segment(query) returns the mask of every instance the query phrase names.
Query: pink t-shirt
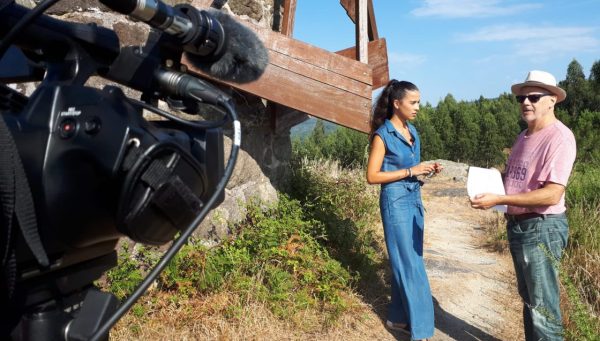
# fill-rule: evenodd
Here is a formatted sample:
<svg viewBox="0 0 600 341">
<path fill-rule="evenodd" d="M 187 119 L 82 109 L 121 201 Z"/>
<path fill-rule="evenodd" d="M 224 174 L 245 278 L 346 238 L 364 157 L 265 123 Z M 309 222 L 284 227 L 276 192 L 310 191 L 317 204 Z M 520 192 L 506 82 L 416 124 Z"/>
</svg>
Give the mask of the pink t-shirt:
<svg viewBox="0 0 600 341">
<path fill-rule="evenodd" d="M 541 188 L 547 182 L 557 183 L 566 186 L 572 169 L 576 154 L 576 145 L 575 138 L 571 130 L 558 120 L 556 122 L 529 136 L 525 136 L 526 130 L 519 135 L 512 149 L 507 165 L 504 181 L 506 194 L 512 194 L 528 192 Z M 566 210 L 564 192 L 559 202 L 555 205 L 550 206 L 526 207 L 508 206 L 508 214 L 521 214 L 531 212 L 546 214 L 555 214 L 562 213 Z"/>
</svg>

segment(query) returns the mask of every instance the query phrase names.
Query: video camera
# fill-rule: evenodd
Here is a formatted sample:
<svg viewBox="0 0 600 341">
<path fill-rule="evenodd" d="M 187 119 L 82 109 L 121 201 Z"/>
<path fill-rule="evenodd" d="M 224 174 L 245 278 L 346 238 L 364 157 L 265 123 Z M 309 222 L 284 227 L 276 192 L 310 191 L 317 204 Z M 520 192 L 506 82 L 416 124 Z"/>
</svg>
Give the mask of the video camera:
<svg viewBox="0 0 600 341">
<path fill-rule="evenodd" d="M 183 245 L 208 212 L 224 199 L 224 188 L 232 173 L 240 145 L 241 130 L 232 99 L 212 84 L 181 71 L 186 69 L 179 64 L 183 52 L 191 55 L 201 67 L 226 80 L 245 81 L 259 77 L 266 64 L 266 52 L 259 41 L 240 25 L 216 12 L 200 11 L 188 5 L 169 6 L 159 1 L 101 0 L 103 5 L 153 26 L 145 45 L 120 47 L 115 31 L 94 25 L 66 22 L 42 14 L 55 0 L 41 2 L 32 10 L 9 1 L 0 1 L 0 80 L 0 192 L 2 215 L 0 222 L 0 256 L 2 260 L 2 275 L 0 283 L 0 336 L 23 340 L 77 340 L 107 338 L 109 329 L 130 308 Z M 93 282 L 116 264 L 116 244 L 123 235 L 143 244 L 162 245 L 173 240 L 178 233 L 177 238 L 133 294 L 121 306 L 113 295 L 94 289 Z M 211 104 L 224 114 L 217 121 L 189 121 L 157 108 L 159 99 L 185 113 L 197 114 Z M 256 66 L 250 71 L 240 71 L 245 65 L 233 65 L 228 60 L 241 60 L 235 39 L 250 40 L 263 49 L 244 57 Z M 110 85 L 101 89 L 85 86 L 91 76 L 98 76 L 141 92 L 141 100 L 129 99 L 119 87 Z M 223 125 L 233 124 L 232 151 L 225 167 L 223 147 Z M 25 82 L 40 82 L 28 98 L 8 85 Z M 149 121 L 143 118 L 143 109 L 167 118 L 161 121 Z M 233 38 L 227 35 L 229 30 L 244 33 Z"/>
</svg>

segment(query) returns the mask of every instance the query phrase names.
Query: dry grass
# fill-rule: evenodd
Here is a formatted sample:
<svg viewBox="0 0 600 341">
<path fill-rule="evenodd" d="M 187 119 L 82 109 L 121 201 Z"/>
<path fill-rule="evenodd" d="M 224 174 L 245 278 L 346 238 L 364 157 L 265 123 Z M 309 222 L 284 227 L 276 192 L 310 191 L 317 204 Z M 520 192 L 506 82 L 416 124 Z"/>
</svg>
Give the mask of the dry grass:
<svg viewBox="0 0 600 341">
<path fill-rule="evenodd" d="M 349 299 L 353 306 L 339 318 L 335 326 L 328 326 L 321 313 L 313 310 L 305 310 L 285 321 L 274 316 L 265 304 L 258 302 L 241 302 L 238 296 L 230 291 L 204 297 L 191 299 L 176 303 L 170 303 L 170 295 L 162 293 L 148 295 L 138 303 L 148 312 L 142 316 L 138 316 L 132 311 L 119 321 L 111 333 L 111 340 L 284 340 L 302 340 L 320 338 L 331 340 L 345 340 L 349 329 L 353 329 L 353 335 L 369 335 L 371 323 L 381 323 L 372 317 L 372 309 L 351 293 Z"/>
<path fill-rule="evenodd" d="M 577 290 L 585 296 L 585 301 L 589 303 L 592 309 L 595 314 L 600 314 L 600 292 L 598 291 L 600 287 L 600 254 L 593 254 L 584 249 L 576 249 L 578 250 L 573 250 L 569 256 L 568 262 L 569 266 L 565 269 L 573 279 L 578 277 Z"/>
<path fill-rule="evenodd" d="M 508 252 L 508 246 L 506 226 L 506 220 L 501 212 L 495 211 L 490 211 L 489 214 L 482 215 L 481 221 L 481 225 L 485 233 L 485 237 L 484 246 L 489 250 L 494 252 L 503 253 Z"/>
<path fill-rule="evenodd" d="M 600 340 L 600 293 L 597 288 L 600 288 L 600 256 L 589 253 L 586 249 L 573 249 L 563 262 L 563 271 L 566 272 L 573 289 L 569 293 L 569 287 L 561 286 L 561 309 L 563 312 L 563 319 L 566 330 L 573 331 L 578 331 L 582 328 L 589 328 Z M 581 313 L 584 310 L 589 319 L 582 321 Z M 575 292 L 579 297 L 574 298 Z"/>
</svg>

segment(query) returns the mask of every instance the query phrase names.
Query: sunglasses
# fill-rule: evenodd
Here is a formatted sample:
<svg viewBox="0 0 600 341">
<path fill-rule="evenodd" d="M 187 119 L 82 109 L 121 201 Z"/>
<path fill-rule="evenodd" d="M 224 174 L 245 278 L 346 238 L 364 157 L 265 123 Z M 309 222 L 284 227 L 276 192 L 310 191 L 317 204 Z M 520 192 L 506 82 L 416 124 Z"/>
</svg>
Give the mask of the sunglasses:
<svg viewBox="0 0 600 341">
<path fill-rule="evenodd" d="M 551 94 L 532 94 L 530 95 L 518 95 L 516 96 L 516 100 L 520 103 L 524 103 L 525 99 L 530 99 L 528 100 L 532 103 L 537 103 L 542 97 L 547 96 L 551 96 Z"/>
</svg>

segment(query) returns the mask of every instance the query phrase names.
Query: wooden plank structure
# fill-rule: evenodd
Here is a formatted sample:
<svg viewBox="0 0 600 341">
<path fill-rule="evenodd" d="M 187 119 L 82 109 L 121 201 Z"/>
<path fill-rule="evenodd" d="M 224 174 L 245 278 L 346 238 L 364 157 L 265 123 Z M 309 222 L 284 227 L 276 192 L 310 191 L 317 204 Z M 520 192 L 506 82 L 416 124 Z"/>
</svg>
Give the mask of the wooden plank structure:
<svg viewBox="0 0 600 341">
<path fill-rule="evenodd" d="M 372 86 L 373 90 L 377 89 L 386 85 L 389 81 L 389 77 L 387 53 L 386 39 L 378 39 L 368 42 L 368 59 L 372 72 Z M 337 52 L 335 53 L 349 58 L 354 58 L 357 54 L 356 47 L 352 47 Z"/>
<path fill-rule="evenodd" d="M 295 17 L 296 4 L 296 0 L 284 0 L 284 4 L 283 9 L 284 19 L 282 23 L 281 33 L 286 36 L 291 37 L 293 34 L 294 21 Z"/>
<path fill-rule="evenodd" d="M 241 22 L 254 31 L 262 41 L 268 50 L 269 64 L 260 79 L 244 84 L 223 82 L 235 88 L 269 100 L 272 117 L 272 128 L 289 127 L 307 118 L 306 114 L 314 116 L 354 129 L 365 132 L 369 132 L 369 119 L 372 102 L 372 91 L 386 83 L 389 78 L 386 46 L 384 38 L 378 40 L 371 0 L 341 0 L 343 7 L 354 5 L 356 17 L 363 13 L 363 25 L 357 37 L 357 46 L 333 53 L 292 38 L 296 0 L 284 0 L 281 33 L 245 21 Z M 188 66 L 188 71 L 210 78 L 194 67 L 184 57 L 181 62 Z M 362 55 L 364 63 L 355 58 Z M 368 36 L 373 38 L 370 43 L 367 35 L 368 26 Z M 366 15 L 369 5 L 372 10 Z"/>
</svg>

